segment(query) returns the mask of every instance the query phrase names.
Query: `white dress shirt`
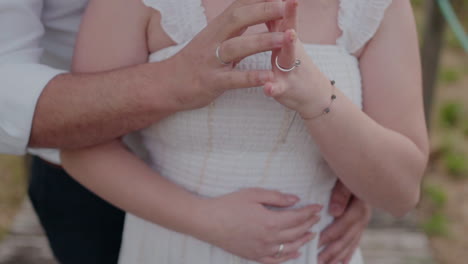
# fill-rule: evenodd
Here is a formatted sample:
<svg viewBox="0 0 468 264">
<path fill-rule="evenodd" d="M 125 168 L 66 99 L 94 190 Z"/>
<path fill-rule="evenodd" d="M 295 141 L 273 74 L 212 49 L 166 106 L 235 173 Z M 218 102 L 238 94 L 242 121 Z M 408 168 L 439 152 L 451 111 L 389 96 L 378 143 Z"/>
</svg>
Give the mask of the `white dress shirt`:
<svg viewBox="0 0 468 264">
<path fill-rule="evenodd" d="M 40 94 L 49 81 L 59 74 L 69 70 L 73 53 L 73 49 L 81 18 L 88 0 L 0 0 L 0 153 L 23 155 L 28 151 L 27 146 L 29 140 L 34 112 Z M 57 150 L 43 149 L 30 149 L 29 152 L 36 154 L 52 162 L 59 163 Z"/>
</svg>

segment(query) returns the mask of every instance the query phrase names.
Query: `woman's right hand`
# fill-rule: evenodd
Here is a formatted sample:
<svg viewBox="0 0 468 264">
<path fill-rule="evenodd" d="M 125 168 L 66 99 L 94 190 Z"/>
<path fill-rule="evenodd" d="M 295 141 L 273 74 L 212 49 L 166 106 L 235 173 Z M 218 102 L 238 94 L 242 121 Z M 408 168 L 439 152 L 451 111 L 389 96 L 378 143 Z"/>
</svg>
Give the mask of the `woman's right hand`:
<svg viewBox="0 0 468 264">
<path fill-rule="evenodd" d="M 319 205 L 311 205 L 296 209 L 285 209 L 300 201 L 296 196 L 258 188 L 249 188 L 216 198 L 206 200 L 196 218 L 200 219 L 198 234 L 192 234 L 200 239 L 217 246 L 235 255 L 251 260 L 267 264 L 275 264 L 299 257 L 299 249 L 305 244 L 314 238 L 315 234 L 309 231 L 320 219 L 319 214 L 323 207 Z M 282 243 L 284 248 L 280 256 L 276 256 Z M 271 210 L 265 206 L 282 208 L 284 210 Z"/>
<path fill-rule="evenodd" d="M 235 64 L 244 58 L 253 54 L 281 48 L 284 42 L 284 32 L 268 32 L 249 35 L 242 35 L 249 26 L 260 24 L 283 18 L 285 5 L 281 2 L 271 2 L 271 0 L 237 0 L 214 19 L 178 53 L 166 61 L 167 76 L 175 76 L 171 79 L 170 86 L 168 90 L 172 111 L 180 111 L 194 109 L 206 106 L 228 89 L 243 88 L 261 86 L 268 82 L 273 80 L 273 72 L 266 70 L 239 71 L 234 69 Z M 219 60 L 216 56 L 216 51 L 219 46 Z M 224 65 L 220 60 L 230 63 Z"/>
</svg>

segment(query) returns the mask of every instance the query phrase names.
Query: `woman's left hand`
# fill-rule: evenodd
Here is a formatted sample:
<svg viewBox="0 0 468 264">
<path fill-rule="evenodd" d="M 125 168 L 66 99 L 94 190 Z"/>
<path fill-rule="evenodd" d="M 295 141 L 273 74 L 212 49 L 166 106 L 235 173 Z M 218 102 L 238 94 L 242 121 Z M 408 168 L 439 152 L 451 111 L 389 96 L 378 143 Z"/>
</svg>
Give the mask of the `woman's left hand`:
<svg viewBox="0 0 468 264">
<path fill-rule="evenodd" d="M 267 26 L 271 32 L 285 32 L 287 36 L 283 48 L 273 51 L 271 59 L 272 66 L 275 77 L 273 82 L 265 83 L 264 90 L 265 94 L 272 97 L 280 103 L 289 108 L 298 112 L 302 118 L 309 119 L 321 114 L 330 102 L 333 88 L 330 80 L 319 70 L 305 50 L 296 33 L 297 8 L 298 0 L 286 0 L 285 16 L 281 21 L 268 22 Z M 325 247 L 319 257 L 319 263 L 349 263 L 357 248 L 363 232 L 370 220 L 370 207 L 365 203 L 357 198 L 353 197 L 349 190 L 339 181 L 338 181 L 332 193 L 331 204 L 339 205 L 340 208 L 330 208 L 330 212 L 336 219 L 320 235 L 320 245 Z M 294 68 L 288 72 L 282 72 L 277 65 L 284 69 Z M 301 60 L 299 65 L 294 67 L 297 59 Z"/>
<path fill-rule="evenodd" d="M 279 21 L 268 22 L 267 26 L 271 32 L 285 32 L 286 36 L 283 48 L 273 51 L 271 59 L 272 66 L 275 77 L 274 81 L 266 83 L 264 87 L 265 94 L 272 97 L 280 103 L 289 108 L 298 112 L 303 118 L 308 119 L 320 114 L 330 102 L 332 84 L 319 70 L 306 52 L 296 33 L 297 7 L 298 3 L 297 0 L 286 0 L 285 15 L 283 19 Z M 283 72 L 280 68 L 292 70 L 288 72 Z M 300 65 L 296 64 L 300 61 Z"/>
</svg>

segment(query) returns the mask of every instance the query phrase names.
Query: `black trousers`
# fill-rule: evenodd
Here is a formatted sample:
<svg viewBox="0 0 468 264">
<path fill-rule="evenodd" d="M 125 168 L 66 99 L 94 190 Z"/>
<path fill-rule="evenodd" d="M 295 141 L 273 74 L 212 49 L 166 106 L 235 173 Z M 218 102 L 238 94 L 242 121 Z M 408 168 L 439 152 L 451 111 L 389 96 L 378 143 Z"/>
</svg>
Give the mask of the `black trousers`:
<svg viewBox="0 0 468 264">
<path fill-rule="evenodd" d="M 73 179 L 62 169 L 45 162 L 39 158 L 33 157 L 29 190 L 30 199 L 49 240 L 53 253 L 61 264 L 117 264 L 120 248 L 125 214 L 121 211 L 98 197 L 86 189 Z"/>
</svg>

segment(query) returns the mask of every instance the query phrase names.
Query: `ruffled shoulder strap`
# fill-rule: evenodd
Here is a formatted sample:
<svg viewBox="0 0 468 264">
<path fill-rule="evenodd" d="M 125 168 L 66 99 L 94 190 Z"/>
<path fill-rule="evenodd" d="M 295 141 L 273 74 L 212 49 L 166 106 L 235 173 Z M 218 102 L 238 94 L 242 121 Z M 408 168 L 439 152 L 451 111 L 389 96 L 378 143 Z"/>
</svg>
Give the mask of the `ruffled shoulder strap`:
<svg viewBox="0 0 468 264">
<path fill-rule="evenodd" d="M 338 24 L 343 34 L 337 39 L 337 45 L 344 47 L 350 54 L 355 53 L 365 46 L 368 41 L 374 36 L 382 21 L 387 7 L 391 4 L 392 0 L 340 0 L 340 7 L 338 19 Z"/>
<path fill-rule="evenodd" d="M 201 0 L 142 0 L 145 5 L 160 12 L 161 16 L 161 25 L 163 29 L 172 39 L 175 43 L 180 44 L 189 41 L 205 27 L 207 23 L 204 9 Z"/>
</svg>

